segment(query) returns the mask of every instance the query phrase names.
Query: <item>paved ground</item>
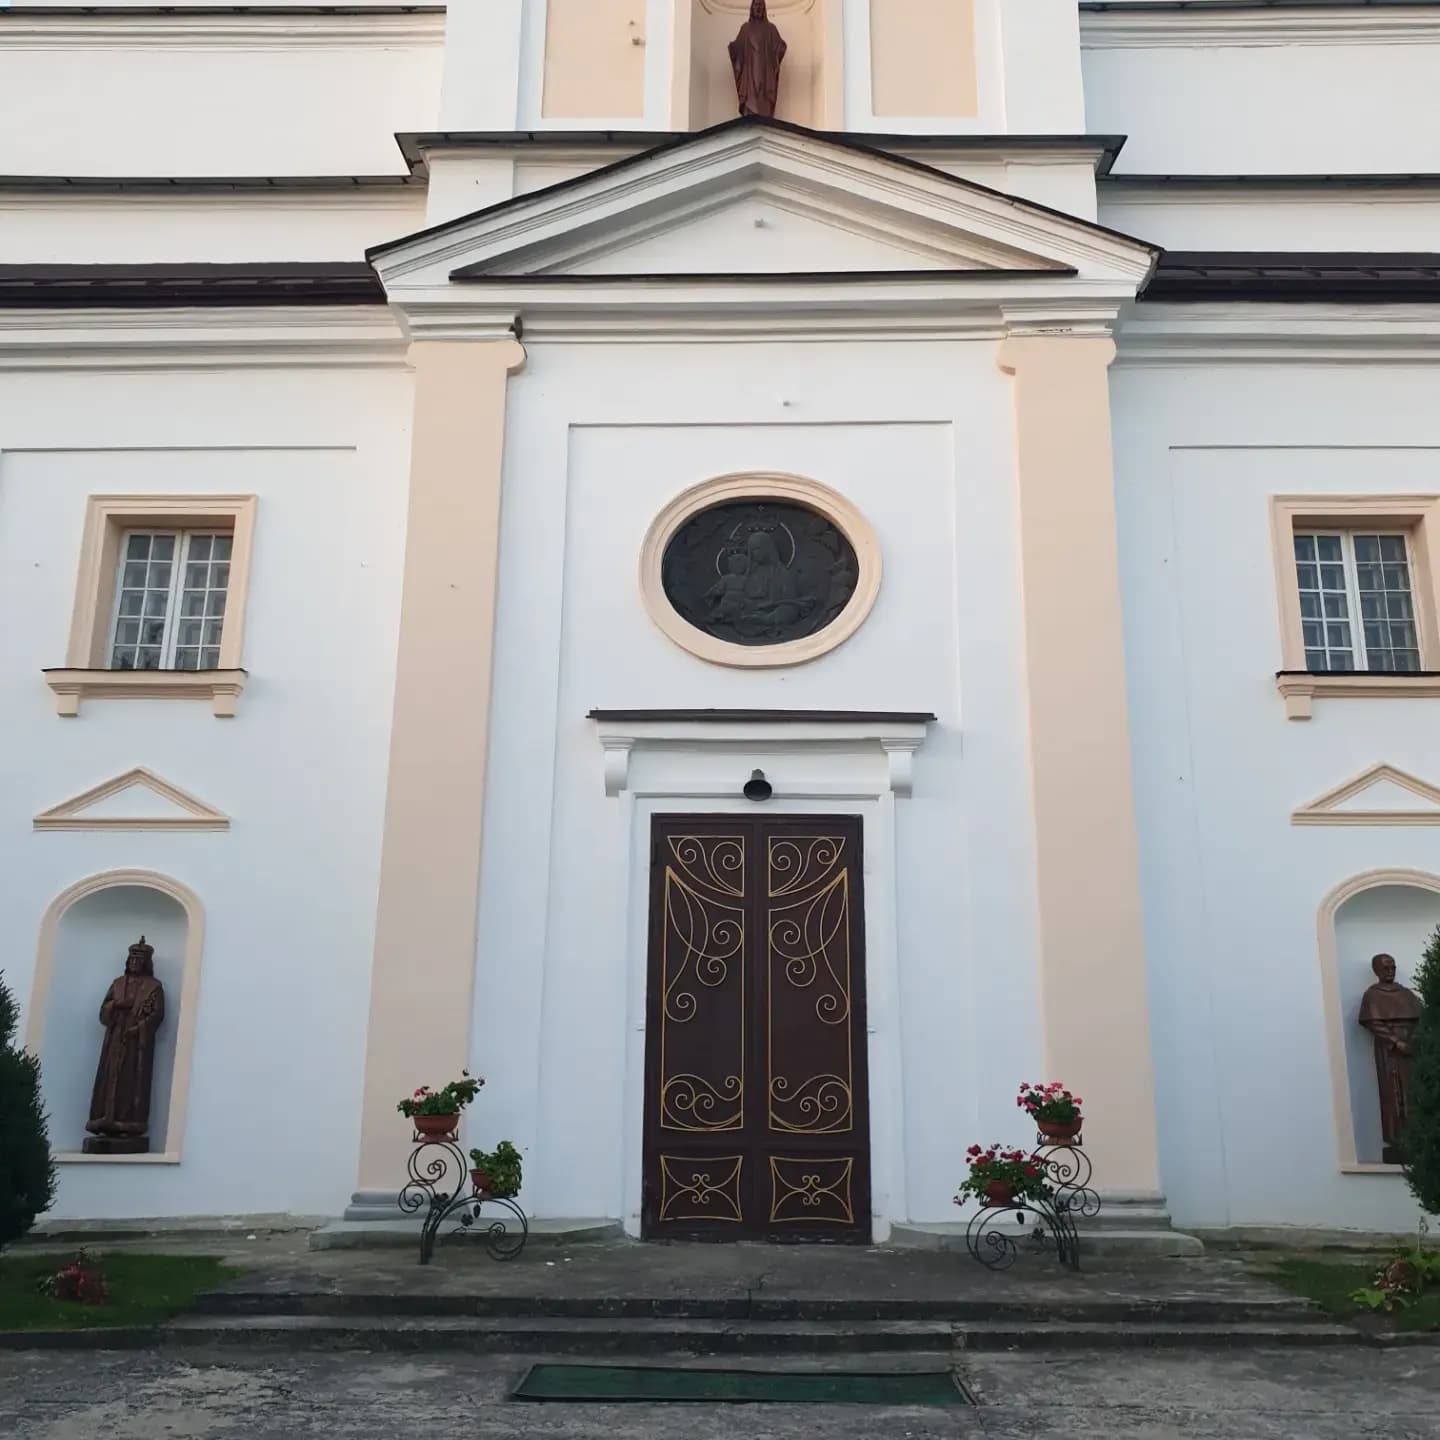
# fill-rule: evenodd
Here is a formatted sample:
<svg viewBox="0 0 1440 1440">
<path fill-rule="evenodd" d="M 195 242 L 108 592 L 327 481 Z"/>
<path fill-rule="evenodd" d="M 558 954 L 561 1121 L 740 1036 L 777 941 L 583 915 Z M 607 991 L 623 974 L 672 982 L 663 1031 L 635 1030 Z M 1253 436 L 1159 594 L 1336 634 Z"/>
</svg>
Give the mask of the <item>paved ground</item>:
<svg viewBox="0 0 1440 1440">
<path fill-rule="evenodd" d="M 1440 1435 L 1440 1366 L 1431 1348 L 1383 1352 L 1365 1349 L 1172 1355 L 1112 1354 L 965 1356 L 959 1371 L 983 1402 L 975 1411 L 832 1407 L 653 1405 L 591 1406 L 506 1403 L 508 1391 L 528 1363 L 523 1359 L 435 1354 L 423 1360 L 361 1353 L 266 1356 L 35 1352 L 0 1354 L 0 1434 L 19 1440 L 438 1440 L 502 1437 L 513 1440 L 717 1440 L 734 1436 L 850 1440 L 927 1440 L 931 1437 L 995 1436 L 1007 1440 L 1331 1440 L 1429 1440 Z M 887 1357 L 882 1368 L 938 1368 L 946 1361 Z M 876 1362 L 853 1359 L 846 1368 L 876 1368 Z"/>
</svg>

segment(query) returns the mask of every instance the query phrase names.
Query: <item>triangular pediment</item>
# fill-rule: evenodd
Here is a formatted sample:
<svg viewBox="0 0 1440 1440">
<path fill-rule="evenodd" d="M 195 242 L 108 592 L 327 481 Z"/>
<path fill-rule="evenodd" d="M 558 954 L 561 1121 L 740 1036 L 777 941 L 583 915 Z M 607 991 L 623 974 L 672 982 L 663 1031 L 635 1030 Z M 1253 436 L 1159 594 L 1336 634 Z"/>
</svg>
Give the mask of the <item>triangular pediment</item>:
<svg viewBox="0 0 1440 1440">
<path fill-rule="evenodd" d="M 144 768 L 138 766 L 34 816 L 35 830 L 162 830 L 201 831 L 229 830 L 229 819 L 217 809 Z"/>
<path fill-rule="evenodd" d="M 1440 824 L 1440 788 L 1387 764 L 1381 763 L 1371 767 L 1292 812 L 1292 822 L 1298 825 L 1417 825 Z"/>
<path fill-rule="evenodd" d="M 778 122 L 745 119 L 689 136 L 549 188 L 526 194 L 376 249 L 369 255 L 392 299 L 447 288 L 521 292 L 542 283 L 584 287 L 654 278 L 744 282 L 747 276 L 799 281 L 913 278 L 988 281 L 1074 282 L 1132 294 L 1154 264 L 1154 248 L 1084 220 L 867 146 Z"/>
</svg>

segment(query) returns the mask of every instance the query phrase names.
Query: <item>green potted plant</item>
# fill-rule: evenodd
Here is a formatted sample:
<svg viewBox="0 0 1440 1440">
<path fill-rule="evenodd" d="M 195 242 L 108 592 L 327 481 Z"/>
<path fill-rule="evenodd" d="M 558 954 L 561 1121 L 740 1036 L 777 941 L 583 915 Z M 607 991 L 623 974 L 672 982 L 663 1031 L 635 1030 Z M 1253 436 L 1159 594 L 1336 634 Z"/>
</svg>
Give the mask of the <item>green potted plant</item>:
<svg viewBox="0 0 1440 1440">
<path fill-rule="evenodd" d="M 462 1078 L 448 1083 L 437 1091 L 424 1084 L 397 1104 L 397 1111 L 411 1120 L 418 1142 L 455 1137 L 462 1110 L 474 1100 L 485 1080 L 470 1076 L 468 1070 L 462 1070 Z"/>
<path fill-rule="evenodd" d="M 1083 1123 L 1081 1108 L 1083 1101 L 1062 1086 L 1059 1081 L 1043 1085 L 1022 1084 L 1015 1104 L 1027 1111 L 1044 1137 L 1056 1145 L 1073 1145 L 1080 1135 Z"/>
<path fill-rule="evenodd" d="M 970 1170 L 954 1198 L 956 1205 L 964 1205 L 971 1196 L 980 1201 L 981 1205 L 1003 1207 L 1023 1200 L 1044 1198 L 1049 1192 L 1043 1167 L 1021 1150 L 1003 1150 L 993 1143 L 986 1149 L 974 1144 L 966 1151 Z"/>
<path fill-rule="evenodd" d="M 472 1184 L 476 1195 L 488 1198 L 511 1199 L 519 1192 L 522 1182 L 522 1156 L 510 1141 L 502 1139 L 491 1153 L 477 1148 L 470 1151 Z"/>
</svg>

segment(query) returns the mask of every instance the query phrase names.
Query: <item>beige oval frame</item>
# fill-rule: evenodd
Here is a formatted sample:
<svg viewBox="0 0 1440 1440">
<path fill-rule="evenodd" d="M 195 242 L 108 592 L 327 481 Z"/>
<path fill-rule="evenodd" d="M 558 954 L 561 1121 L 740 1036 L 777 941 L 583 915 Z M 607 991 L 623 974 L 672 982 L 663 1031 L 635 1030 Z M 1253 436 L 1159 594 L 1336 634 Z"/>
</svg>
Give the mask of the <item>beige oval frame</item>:
<svg viewBox="0 0 1440 1440">
<path fill-rule="evenodd" d="M 880 548 L 872 527 L 853 503 L 818 480 L 777 472 L 745 472 L 716 477 L 689 488 L 670 501 L 655 518 L 645 536 L 640 555 L 640 585 L 642 600 L 655 625 L 679 646 L 707 662 L 742 668 L 767 668 L 803 664 L 833 650 L 850 638 L 867 618 L 878 595 L 882 574 Z M 743 646 L 714 637 L 688 623 L 667 600 L 661 578 L 663 558 L 671 539 L 693 516 L 716 505 L 743 499 L 765 499 L 792 502 L 822 515 L 840 530 L 856 554 L 858 578 L 849 602 L 831 624 L 809 636 L 768 646 Z"/>
</svg>

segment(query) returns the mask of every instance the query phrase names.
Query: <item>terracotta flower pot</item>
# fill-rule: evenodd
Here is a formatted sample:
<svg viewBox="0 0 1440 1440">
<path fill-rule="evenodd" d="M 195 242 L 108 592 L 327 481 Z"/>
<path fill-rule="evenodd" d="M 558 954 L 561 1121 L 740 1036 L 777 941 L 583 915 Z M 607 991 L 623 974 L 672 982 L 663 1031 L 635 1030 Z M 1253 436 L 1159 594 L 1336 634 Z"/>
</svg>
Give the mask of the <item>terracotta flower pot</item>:
<svg viewBox="0 0 1440 1440">
<path fill-rule="evenodd" d="M 422 1140 L 443 1139 L 453 1135 L 456 1131 L 460 1118 L 458 1113 L 445 1115 L 416 1115 L 412 1117 L 413 1126 Z"/>
<path fill-rule="evenodd" d="M 1040 1134 L 1053 1143 L 1063 1145 L 1071 1144 L 1080 1136 L 1084 1119 L 1077 1115 L 1073 1120 L 1064 1122 L 1048 1121 L 1037 1118 L 1035 1123 Z"/>
<path fill-rule="evenodd" d="M 489 1196 L 491 1189 L 491 1182 L 487 1172 L 477 1168 L 471 1170 L 470 1174 L 473 1189 L 476 1194 L 482 1196 Z"/>
<path fill-rule="evenodd" d="M 985 1192 L 987 1205 L 998 1206 L 1005 1206 L 1013 1203 L 1015 1196 L 1015 1187 L 1007 1181 L 993 1180 L 987 1184 Z"/>
</svg>

